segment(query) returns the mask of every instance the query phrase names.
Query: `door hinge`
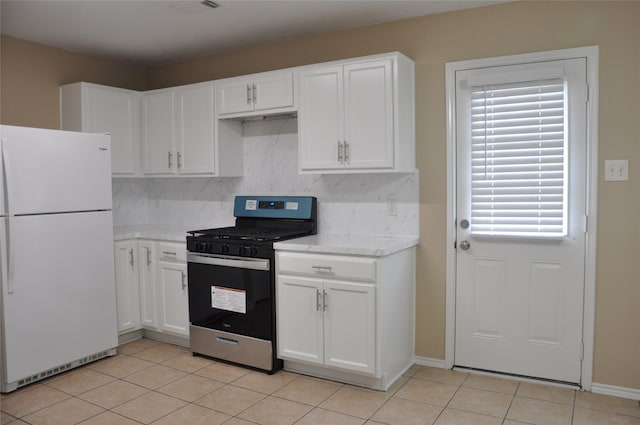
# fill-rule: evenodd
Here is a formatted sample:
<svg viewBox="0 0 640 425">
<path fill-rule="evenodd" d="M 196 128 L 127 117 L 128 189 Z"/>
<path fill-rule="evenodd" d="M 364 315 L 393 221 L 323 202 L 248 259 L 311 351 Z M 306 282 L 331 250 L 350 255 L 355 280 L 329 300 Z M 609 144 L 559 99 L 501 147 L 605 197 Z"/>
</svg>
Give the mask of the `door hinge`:
<svg viewBox="0 0 640 425">
<path fill-rule="evenodd" d="M 588 233 L 589 216 L 587 215 L 585 215 L 584 218 L 584 232 L 585 234 Z"/>
<path fill-rule="evenodd" d="M 585 92 L 584 99 L 585 103 L 588 103 L 590 99 L 590 91 L 589 84 L 585 84 L 585 89 L 584 94 Z"/>
</svg>

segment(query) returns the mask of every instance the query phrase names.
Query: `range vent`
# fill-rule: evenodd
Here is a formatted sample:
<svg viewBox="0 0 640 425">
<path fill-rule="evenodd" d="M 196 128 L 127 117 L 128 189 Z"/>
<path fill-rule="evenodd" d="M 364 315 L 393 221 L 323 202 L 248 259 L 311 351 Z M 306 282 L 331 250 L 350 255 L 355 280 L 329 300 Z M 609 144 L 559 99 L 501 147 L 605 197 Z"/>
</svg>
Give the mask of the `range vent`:
<svg viewBox="0 0 640 425">
<path fill-rule="evenodd" d="M 84 357 L 75 361 L 54 367 L 36 374 L 24 378 L 17 381 L 17 385 L 16 389 L 30 384 L 61 373 L 66 371 L 103 358 L 115 354 L 115 349 L 104 351 Z"/>
</svg>

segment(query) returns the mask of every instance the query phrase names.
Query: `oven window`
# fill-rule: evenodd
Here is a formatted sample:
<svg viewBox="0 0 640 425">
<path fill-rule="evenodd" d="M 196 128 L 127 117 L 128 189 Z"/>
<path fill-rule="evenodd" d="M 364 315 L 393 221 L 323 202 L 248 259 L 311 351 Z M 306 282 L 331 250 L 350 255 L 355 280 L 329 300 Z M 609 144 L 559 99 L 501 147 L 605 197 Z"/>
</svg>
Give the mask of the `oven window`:
<svg viewBox="0 0 640 425">
<path fill-rule="evenodd" d="M 223 266 L 194 263 L 188 262 L 189 288 L 189 314 L 192 325 L 268 340 L 272 340 L 273 302 L 273 291 L 270 272 Z M 212 307 L 214 303 L 218 306 L 225 305 L 225 297 L 229 303 L 226 309 Z"/>
</svg>

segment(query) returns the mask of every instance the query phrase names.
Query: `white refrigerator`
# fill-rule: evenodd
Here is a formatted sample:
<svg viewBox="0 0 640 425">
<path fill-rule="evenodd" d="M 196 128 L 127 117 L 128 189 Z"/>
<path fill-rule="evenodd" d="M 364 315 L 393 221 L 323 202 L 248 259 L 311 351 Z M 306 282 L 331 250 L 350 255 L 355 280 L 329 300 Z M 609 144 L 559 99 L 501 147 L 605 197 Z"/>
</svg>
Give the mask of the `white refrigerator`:
<svg viewBox="0 0 640 425">
<path fill-rule="evenodd" d="M 110 137 L 101 135 L 0 125 L 1 152 L 0 171 L 0 265 L 1 269 L 0 326 L 2 392 L 9 392 L 30 383 L 115 353 L 117 345 L 116 295 L 114 275 Z"/>
</svg>

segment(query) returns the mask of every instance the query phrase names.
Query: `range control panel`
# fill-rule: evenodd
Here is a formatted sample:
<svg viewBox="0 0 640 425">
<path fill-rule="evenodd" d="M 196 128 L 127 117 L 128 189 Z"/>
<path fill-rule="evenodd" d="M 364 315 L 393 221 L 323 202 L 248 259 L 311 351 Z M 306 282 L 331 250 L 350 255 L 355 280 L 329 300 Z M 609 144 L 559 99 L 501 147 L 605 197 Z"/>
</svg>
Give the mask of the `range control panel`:
<svg viewBox="0 0 640 425">
<path fill-rule="evenodd" d="M 241 217 L 271 218 L 288 219 L 305 219 L 303 220 L 315 219 L 314 215 L 316 210 L 316 205 L 317 201 L 315 197 L 302 197 L 284 196 L 280 197 L 262 196 L 236 196 L 234 206 L 234 217 Z"/>
</svg>

